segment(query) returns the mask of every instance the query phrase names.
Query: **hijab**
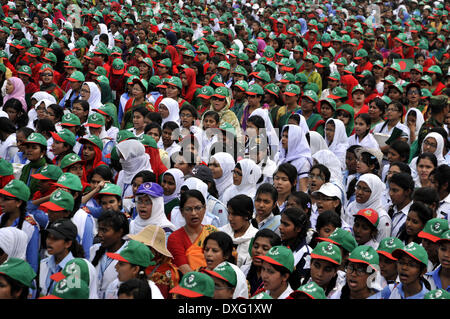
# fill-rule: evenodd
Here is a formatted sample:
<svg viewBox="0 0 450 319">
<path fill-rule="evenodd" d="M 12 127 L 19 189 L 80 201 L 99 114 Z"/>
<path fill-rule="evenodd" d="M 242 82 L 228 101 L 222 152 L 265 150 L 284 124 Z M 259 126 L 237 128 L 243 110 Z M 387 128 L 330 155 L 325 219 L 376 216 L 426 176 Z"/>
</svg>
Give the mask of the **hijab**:
<svg viewBox="0 0 450 319">
<path fill-rule="evenodd" d="M 415 113 L 416 115 L 416 122 L 415 135 L 417 139 L 420 129 L 424 122 L 424 117 L 420 110 L 419 110 L 416 108 L 410 108 L 407 112 L 405 118 L 405 126 L 407 122 L 407 118 L 410 112 L 411 113 Z"/>
<path fill-rule="evenodd" d="M 50 100 L 51 102 L 51 104 L 57 104 L 57 102 L 54 96 L 45 91 L 39 91 L 35 93 L 31 96 L 31 99 L 34 99 L 39 102 L 45 99 L 46 100 Z M 38 105 L 37 103 L 36 105 Z"/>
<path fill-rule="evenodd" d="M 145 220 L 141 218 L 138 213 L 135 219 L 131 221 L 130 226 L 130 234 L 136 234 L 149 225 L 155 225 L 162 228 L 168 228 L 172 230 L 172 231 L 176 230 L 175 226 L 168 220 L 164 212 L 164 200 L 162 196 L 158 197 L 154 197 L 147 194 L 145 195 L 151 198 L 152 204 L 152 209 L 151 216 Z"/>
<path fill-rule="evenodd" d="M 180 124 L 179 109 L 179 105 L 177 101 L 171 98 L 163 98 L 159 104 L 160 106 L 161 104 L 166 106 L 169 112 L 169 114 L 167 118 L 163 118 L 162 121 L 161 127 L 167 122 L 172 121 L 178 124 L 179 125 Z"/>
<path fill-rule="evenodd" d="M 346 166 L 345 163 L 346 152 L 349 146 L 348 143 L 348 138 L 346 133 L 346 129 L 344 123 L 340 120 L 331 118 L 326 121 L 326 123 L 333 122 L 335 126 L 335 131 L 333 140 L 330 144 L 325 134 L 325 140 L 329 150 L 333 152 L 337 156 L 341 163 L 341 166 L 344 170 Z"/>
<path fill-rule="evenodd" d="M 242 159 L 235 165 L 239 164 L 241 168 L 242 174 L 242 180 L 240 185 L 233 185 L 225 191 L 223 199 L 223 203 L 226 204 L 229 200 L 237 195 L 242 194 L 246 195 L 253 199 L 255 198 L 257 188 L 256 184 L 260 177 L 262 173 L 260 168 L 253 160 L 249 159 Z"/>
<path fill-rule="evenodd" d="M 315 131 L 311 131 L 310 130 L 309 135 L 311 154 L 313 155 L 319 151 L 322 150 L 327 150 L 328 148 L 327 144 L 321 134 Z"/>
<path fill-rule="evenodd" d="M 257 108 L 250 114 L 249 118 L 256 115 L 261 117 L 264 121 L 265 124 L 266 134 L 268 136 L 269 142 L 271 149 L 271 154 L 275 154 L 278 150 L 278 144 L 279 139 L 274 128 L 271 119 L 270 121 L 269 113 L 268 109 L 258 108 Z"/>
<path fill-rule="evenodd" d="M 312 156 L 318 163 L 324 165 L 329 169 L 330 173 L 330 182 L 341 188 L 342 192 L 345 193 L 345 189 L 343 184 L 343 180 L 342 167 L 340 162 L 338 158 L 335 153 L 330 150 L 326 149 L 327 150 L 321 150 L 316 153 Z M 341 202 L 344 203 L 344 199 L 341 199 Z"/>
<path fill-rule="evenodd" d="M 173 168 L 168 170 L 162 175 L 164 179 L 164 175 L 168 174 L 172 176 L 175 182 L 176 187 L 173 193 L 169 195 L 164 195 L 164 204 L 166 204 L 172 200 L 178 197 L 179 199 L 181 186 L 184 181 L 184 173 L 180 170 L 176 168 Z"/>
<path fill-rule="evenodd" d="M 25 260 L 26 256 L 26 252 L 28 243 L 28 235 L 22 230 L 15 227 L 5 227 L 0 229 L 0 247 L 8 256 L 8 258 L 17 258 Z"/>
<path fill-rule="evenodd" d="M 370 173 L 366 173 L 361 176 L 358 181 L 356 185 L 357 185 L 361 182 L 365 182 L 370 189 L 371 190 L 371 194 L 368 200 L 364 203 L 358 203 L 356 200 L 351 203 L 348 208 L 348 213 L 347 217 L 351 218 L 349 224 L 353 226 L 353 214 L 356 214 L 359 210 L 367 208 L 371 208 L 377 211 L 378 215 L 381 216 L 381 211 L 385 211 L 382 201 L 382 196 L 385 190 L 386 186 L 377 175 Z"/>
<path fill-rule="evenodd" d="M 233 184 L 232 172 L 231 171 L 235 166 L 235 161 L 232 155 L 224 152 L 220 152 L 213 155 L 210 159 L 213 159 L 218 162 L 221 168 L 223 173 L 221 177 L 215 180 L 216 186 L 218 193 L 223 195 L 224 191 Z"/>
<path fill-rule="evenodd" d="M 256 40 L 258 44 L 257 47 L 257 53 L 261 56 L 263 56 L 264 50 L 267 45 L 265 41 L 261 39 L 258 39 Z"/>
<path fill-rule="evenodd" d="M 133 178 L 137 173 L 141 171 L 146 170 L 152 171 L 149 155 L 145 152 L 145 148 L 143 144 L 139 141 L 135 139 L 129 139 L 119 143 L 116 147 L 118 152 L 122 154 L 123 158 L 119 159 L 122 167 L 122 174 L 121 182 L 125 184 L 130 184 Z M 117 185 L 122 186 L 124 185 L 119 185 L 119 179 Z"/>
<path fill-rule="evenodd" d="M 90 96 L 88 100 L 87 100 L 89 104 L 90 110 L 96 109 L 102 106 L 101 97 L 101 92 L 97 85 L 93 82 L 84 82 L 83 85 L 85 84 L 89 86 L 90 92 Z"/>
<path fill-rule="evenodd" d="M 183 86 L 182 91 L 182 95 L 187 102 L 192 103 L 193 98 L 196 91 L 200 86 L 196 84 L 196 74 L 193 68 L 185 68 L 183 71 L 186 75 L 189 85 L 188 87 Z"/>
<path fill-rule="evenodd" d="M 350 118 L 349 122 L 346 126 L 346 132 L 348 137 L 350 137 L 352 135 L 354 128 L 354 117 L 355 113 L 353 107 L 352 108 L 349 104 L 346 104 L 342 105 L 336 109 L 336 112 L 340 110 L 343 110 L 350 114 Z"/>
<path fill-rule="evenodd" d="M 11 94 L 6 94 L 3 100 L 3 105 L 8 100 L 14 98 L 20 101 L 25 112 L 27 112 L 27 104 L 25 100 L 25 86 L 23 82 L 20 78 L 16 77 L 11 77 L 6 80 L 10 81 L 14 88 Z"/>
<path fill-rule="evenodd" d="M 99 82 L 99 84 L 101 91 L 101 104 L 112 103 L 113 103 L 114 99 L 113 100 L 112 90 L 109 84 L 103 82 Z"/>
<path fill-rule="evenodd" d="M 283 126 L 282 135 L 286 128 L 289 128 L 288 135 L 288 148 L 286 151 L 282 146 L 281 139 L 279 145 L 279 157 L 280 163 L 292 162 L 293 161 L 303 157 L 304 158 L 310 160 L 311 158 L 311 150 L 306 138 L 306 132 L 299 126 L 290 124 Z"/>
<path fill-rule="evenodd" d="M 434 153 L 437 159 L 438 165 L 439 166 L 446 163 L 445 159 L 443 155 L 444 145 L 444 139 L 441 134 L 440 134 L 436 132 L 431 132 L 425 136 L 424 141 L 428 138 L 431 137 L 435 139 L 437 144 L 437 147 Z M 423 147 L 424 143 L 422 141 L 422 153 L 423 151 Z"/>
</svg>

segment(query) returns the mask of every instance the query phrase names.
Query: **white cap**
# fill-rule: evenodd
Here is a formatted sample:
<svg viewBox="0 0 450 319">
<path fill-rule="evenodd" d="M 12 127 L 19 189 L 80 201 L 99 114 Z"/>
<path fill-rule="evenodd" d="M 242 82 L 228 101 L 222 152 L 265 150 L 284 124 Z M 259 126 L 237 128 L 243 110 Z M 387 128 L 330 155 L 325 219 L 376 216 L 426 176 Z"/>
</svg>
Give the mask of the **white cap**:
<svg viewBox="0 0 450 319">
<path fill-rule="evenodd" d="M 256 2 L 254 5 L 253 3 L 252 9 L 254 10 L 258 10 L 259 8 L 259 6 Z"/>
<path fill-rule="evenodd" d="M 319 190 L 316 191 L 311 194 L 313 197 L 319 195 L 317 194 L 322 194 L 329 197 L 336 197 L 341 200 L 342 196 L 342 193 L 340 188 L 334 184 L 330 182 L 327 182 L 322 185 Z"/>
</svg>

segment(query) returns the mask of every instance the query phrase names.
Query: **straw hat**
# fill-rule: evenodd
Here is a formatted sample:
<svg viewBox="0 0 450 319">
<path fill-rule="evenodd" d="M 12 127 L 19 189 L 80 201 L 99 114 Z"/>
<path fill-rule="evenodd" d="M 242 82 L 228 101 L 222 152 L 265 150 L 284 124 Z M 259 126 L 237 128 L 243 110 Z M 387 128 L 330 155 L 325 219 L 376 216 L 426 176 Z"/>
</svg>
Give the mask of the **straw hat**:
<svg viewBox="0 0 450 319">
<path fill-rule="evenodd" d="M 155 250 L 163 255 L 168 257 L 173 258 L 172 254 L 168 250 L 166 246 L 166 242 L 165 233 L 163 229 L 155 225 L 149 225 L 138 233 L 134 235 L 128 235 L 129 238 L 140 242 L 155 249 Z"/>
</svg>

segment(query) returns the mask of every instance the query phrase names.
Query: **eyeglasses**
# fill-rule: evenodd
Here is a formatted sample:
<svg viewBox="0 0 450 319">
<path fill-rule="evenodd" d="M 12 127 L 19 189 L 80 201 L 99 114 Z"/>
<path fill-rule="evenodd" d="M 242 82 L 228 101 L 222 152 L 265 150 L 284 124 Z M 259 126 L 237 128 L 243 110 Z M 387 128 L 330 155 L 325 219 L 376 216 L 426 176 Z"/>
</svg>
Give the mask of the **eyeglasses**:
<svg viewBox="0 0 450 319">
<path fill-rule="evenodd" d="M 148 206 L 152 205 L 152 201 L 147 199 L 139 198 L 138 196 L 137 200 L 137 204 L 139 205 Z"/>
<path fill-rule="evenodd" d="M 242 177 L 242 173 L 236 170 L 234 170 L 230 171 L 234 174 L 235 174 Z"/>
<path fill-rule="evenodd" d="M 389 108 L 385 111 L 388 112 L 399 112 L 397 109 Z"/>
<path fill-rule="evenodd" d="M 320 175 L 310 174 L 307 176 L 311 179 L 315 179 L 322 180 L 323 182 L 324 178 Z"/>
<path fill-rule="evenodd" d="M 332 197 L 327 196 L 323 195 L 316 195 L 315 194 L 314 199 L 316 199 L 316 201 L 331 201 L 335 199 Z"/>
<path fill-rule="evenodd" d="M 348 274 L 352 274 L 354 271 L 356 274 L 356 275 L 360 276 L 368 273 L 367 268 L 368 267 L 360 266 L 355 266 L 351 264 L 347 266 L 346 265 L 345 269 L 347 273 Z"/>
<path fill-rule="evenodd" d="M 193 116 L 192 114 L 188 113 L 182 113 L 181 112 L 180 117 L 184 118 L 183 117 L 189 118 Z"/>
<path fill-rule="evenodd" d="M 50 77 L 54 75 L 51 73 L 42 73 L 42 76 L 45 77 Z"/>
<path fill-rule="evenodd" d="M 0 200 L 6 201 L 15 200 L 15 198 L 14 197 L 0 196 Z"/>
<path fill-rule="evenodd" d="M 85 93 L 90 93 L 90 90 L 84 89 L 83 88 L 79 91 Z"/>
<path fill-rule="evenodd" d="M 226 98 L 221 98 L 213 96 L 211 99 L 214 100 L 220 101 L 224 101 L 225 99 Z"/>
<path fill-rule="evenodd" d="M 194 211 L 196 212 L 200 212 L 204 207 L 204 205 L 198 205 L 200 206 L 190 207 L 184 207 L 183 210 L 184 212 L 191 213 Z"/>
<path fill-rule="evenodd" d="M 418 90 L 410 90 L 409 89 L 408 94 L 412 95 L 413 94 L 417 94 L 418 96 L 419 92 Z"/>
<path fill-rule="evenodd" d="M 354 188 L 357 190 L 367 193 L 371 193 L 371 189 L 369 188 L 365 188 L 358 185 Z"/>
<path fill-rule="evenodd" d="M 437 148 L 437 144 L 429 142 L 430 141 L 426 140 L 422 143 L 425 145 L 435 148 Z"/>
</svg>

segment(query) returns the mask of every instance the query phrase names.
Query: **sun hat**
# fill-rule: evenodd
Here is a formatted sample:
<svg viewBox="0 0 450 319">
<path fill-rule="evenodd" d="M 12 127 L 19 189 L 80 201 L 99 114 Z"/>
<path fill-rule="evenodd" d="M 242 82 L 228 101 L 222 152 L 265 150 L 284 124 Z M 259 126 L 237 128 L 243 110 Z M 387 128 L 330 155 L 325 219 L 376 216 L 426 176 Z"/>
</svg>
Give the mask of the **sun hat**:
<svg viewBox="0 0 450 319">
<path fill-rule="evenodd" d="M 128 238 L 142 243 L 146 245 L 151 247 L 163 255 L 168 257 L 173 258 L 171 252 L 167 249 L 166 242 L 166 236 L 164 230 L 160 227 L 156 225 L 149 225 L 142 229 L 139 233 L 135 234 L 128 235 Z"/>
</svg>

